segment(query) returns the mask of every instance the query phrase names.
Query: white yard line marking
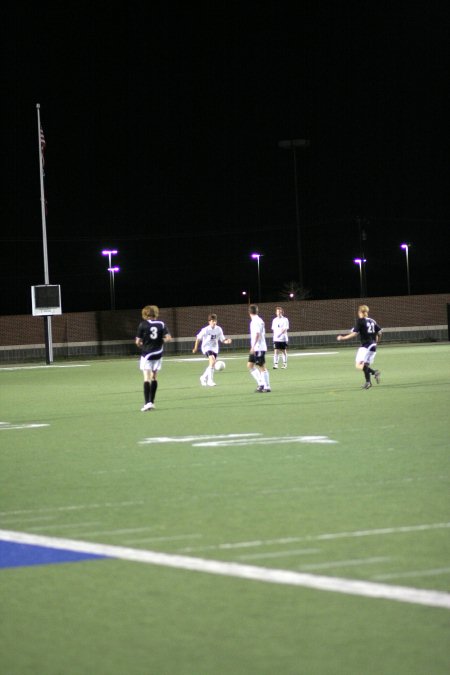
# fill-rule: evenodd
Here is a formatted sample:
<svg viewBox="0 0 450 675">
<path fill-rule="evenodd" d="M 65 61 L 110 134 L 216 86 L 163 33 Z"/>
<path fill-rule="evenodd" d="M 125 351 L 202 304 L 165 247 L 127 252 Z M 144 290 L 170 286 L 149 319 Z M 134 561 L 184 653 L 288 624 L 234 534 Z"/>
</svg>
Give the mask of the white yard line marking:
<svg viewBox="0 0 450 675">
<path fill-rule="evenodd" d="M 311 535 L 299 537 L 288 537 L 270 540 L 260 540 L 218 544 L 203 547 L 187 548 L 181 549 L 182 552 L 190 552 L 204 550 L 215 550 L 228 549 L 249 548 L 254 547 L 311 541 L 332 540 L 336 539 L 372 536 L 387 535 L 420 531 L 427 531 L 437 529 L 445 529 L 450 528 L 450 522 L 442 523 L 426 524 L 410 526 L 402 526 L 395 528 L 386 528 L 370 530 L 363 530 L 348 532 L 329 533 L 317 535 Z"/>
<path fill-rule="evenodd" d="M 0 530 L 0 539 L 4 541 L 43 546 L 61 550 L 67 550 L 105 556 L 117 559 L 145 563 L 159 566 L 277 584 L 289 585 L 313 589 L 422 605 L 450 609 L 450 593 L 389 585 L 363 581 L 321 576 L 278 569 L 263 568 L 242 564 L 196 558 L 143 550 L 42 536 L 32 535 L 25 533 Z"/>
<path fill-rule="evenodd" d="M 16 430 L 36 428 L 45 427 L 51 426 L 46 423 L 35 423 L 13 424 L 6 422 L 0 422 L 0 431 L 5 430 Z"/>
<path fill-rule="evenodd" d="M 231 447 L 251 445 L 265 445 L 282 444 L 295 443 L 318 444 L 335 444 L 338 442 L 325 436 L 280 436 L 278 437 L 269 437 L 245 439 L 231 439 L 214 441 L 200 442 L 193 443 L 193 447 Z"/>
<path fill-rule="evenodd" d="M 377 580 L 386 580 L 396 578 L 419 577 L 433 576 L 449 574 L 450 572 L 450 567 L 443 567 L 445 568 L 440 568 L 424 570 L 420 570 L 404 572 L 376 575 L 371 578 Z"/>
<path fill-rule="evenodd" d="M 151 444 L 174 443 L 192 443 L 196 441 L 204 441 L 212 439 L 236 439 L 261 436 L 263 434 L 256 432 L 251 433 L 211 435 L 197 435 L 174 437 L 148 437 L 139 442 L 141 444 Z"/>
<path fill-rule="evenodd" d="M 337 441 L 330 439 L 326 436 L 284 436 L 264 437 L 260 432 L 253 432 L 251 433 L 190 436 L 172 437 L 148 437 L 140 441 L 139 444 L 187 443 L 191 443 L 192 447 L 231 447 L 260 444 L 265 445 L 295 443 L 320 444 L 336 444 Z"/>
</svg>

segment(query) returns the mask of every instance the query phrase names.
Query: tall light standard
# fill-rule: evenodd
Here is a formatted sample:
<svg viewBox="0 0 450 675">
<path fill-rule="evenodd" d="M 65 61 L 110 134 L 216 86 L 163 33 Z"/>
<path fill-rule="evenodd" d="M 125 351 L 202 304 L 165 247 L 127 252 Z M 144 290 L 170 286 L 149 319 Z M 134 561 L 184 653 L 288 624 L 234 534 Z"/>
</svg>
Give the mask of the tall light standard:
<svg viewBox="0 0 450 675">
<path fill-rule="evenodd" d="M 298 280 L 300 288 L 303 289 L 303 272 L 302 253 L 301 234 L 300 219 L 299 196 L 298 178 L 297 155 L 297 148 L 305 148 L 310 146 L 310 141 L 305 139 L 292 139 L 277 142 L 280 149 L 292 150 L 294 171 L 295 210 L 296 214 L 297 244 L 298 270 L 299 279 Z"/>
<path fill-rule="evenodd" d="M 363 290 L 363 278 L 362 267 L 363 263 L 367 263 L 365 258 L 355 258 L 353 262 L 359 265 L 360 286 L 360 295 L 361 299 L 364 295 Z"/>
<path fill-rule="evenodd" d="M 409 249 L 411 245 L 412 244 L 404 243 L 400 245 L 400 248 L 404 250 L 406 255 L 406 259 L 407 281 L 407 285 L 408 295 L 410 295 L 410 281 L 409 260 Z"/>
<path fill-rule="evenodd" d="M 115 303 L 114 282 L 114 272 L 119 270 L 119 268 L 113 268 L 111 260 L 113 255 L 117 255 L 118 251 L 114 249 L 106 249 L 101 251 L 103 256 L 108 256 L 108 270 L 110 277 L 110 298 L 111 310 L 115 310 Z"/>
<path fill-rule="evenodd" d="M 261 289 L 260 268 L 260 257 L 262 257 L 262 254 L 258 253 L 252 253 L 251 256 L 252 259 L 256 259 L 257 260 L 257 264 L 258 284 L 258 302 L 261 302 Z"/>
<path fill-rule="evenodd" d="M 251 304 L 250 295 L 248 292 L 244 290 L 244 291 L 241 292 L 241 295 L 247 300 L 248 304 Z"/>
</svg>

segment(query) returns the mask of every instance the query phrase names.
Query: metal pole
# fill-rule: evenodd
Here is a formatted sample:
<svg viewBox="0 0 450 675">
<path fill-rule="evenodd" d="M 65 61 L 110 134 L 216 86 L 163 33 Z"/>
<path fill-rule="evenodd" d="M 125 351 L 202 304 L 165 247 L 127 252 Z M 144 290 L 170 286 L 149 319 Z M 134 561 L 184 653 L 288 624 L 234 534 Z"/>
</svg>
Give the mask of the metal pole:
<svg viewBox="0 0 450 675">
<path fill-rule="evenodd" d="M 409 262 L 409 247 L 408 245 L 405 249 L 406 255 L 407 279 L 407 285 L 408 295 L 412 294 L 411 293 L 410 286 L 410 281 Z"/>
</svg>

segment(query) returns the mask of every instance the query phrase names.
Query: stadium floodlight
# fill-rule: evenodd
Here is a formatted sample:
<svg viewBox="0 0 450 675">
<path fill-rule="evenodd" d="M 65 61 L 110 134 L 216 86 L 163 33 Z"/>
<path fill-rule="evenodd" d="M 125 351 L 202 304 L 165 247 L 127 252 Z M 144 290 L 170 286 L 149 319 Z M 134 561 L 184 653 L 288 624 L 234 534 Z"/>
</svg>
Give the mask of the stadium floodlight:
<svg viewBox="0 0 450 675">
<path fill-rule="evenodd" d="M 411 245 L 410 243 L 402 243 L 399 247 L 405 251 L 406 259 L 407 284 L 408 295 L 410 295 L 411 290 L 410 287 L 410 281 L 409 260 L 409 249 Z"/>
</svg>

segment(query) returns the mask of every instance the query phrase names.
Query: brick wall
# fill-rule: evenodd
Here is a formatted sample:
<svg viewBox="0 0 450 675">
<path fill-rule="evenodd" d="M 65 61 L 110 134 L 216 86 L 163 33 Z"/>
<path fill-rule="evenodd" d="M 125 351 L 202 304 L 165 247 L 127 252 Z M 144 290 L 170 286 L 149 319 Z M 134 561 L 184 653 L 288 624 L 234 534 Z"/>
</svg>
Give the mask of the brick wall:
<svg viewBox="0 0 450 675">
<path fill-rule="evenodd" d="M 290 319 L 291 333 L 338 331 L 350 329 L 355 318 L 358 305 L 365 301 L 369 305 L 371 314 L 383 328 L 397 328 L 447 326 L 447 306 L 450 302 L 450 294 L 429 295 L 369 298 L 363 301 L 359 299 L 348 299 L 309 301 L 291 301 L 284 303 L 285 315 Z M 141 318 L 141 309 L 106 311 L 63 314 L 52 318 L 52 335 L 54 344 L 67 344 L 92 342 L 101 343 L 123 341 L 133 342 L 137 326 Z M 233 305 L 218 305 L 169 308 L 161 308 L 160 317 L 166 322 L 174 338 L 193 338 L 202 326 L 206 325 L 208 313 L 215 312 L 226 335 L 248 335 L 248 317 L 247 304 Z M 0 348 L 40 345 L 45 343 L 43 318 L 26 315 L 0 317 Z M 266 329 L 269 330 L 276 303 L 260 303 L 260 314 L 266 322 Z"/>
</svg>

